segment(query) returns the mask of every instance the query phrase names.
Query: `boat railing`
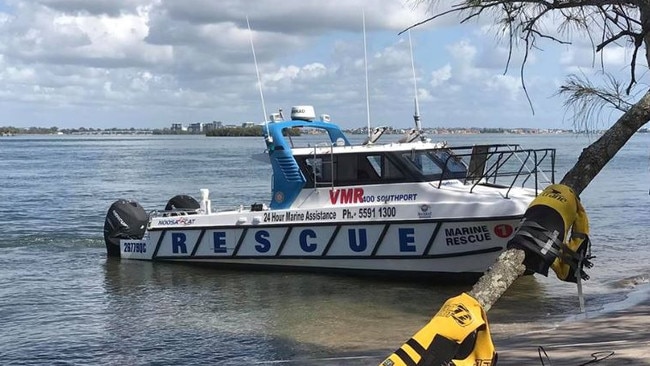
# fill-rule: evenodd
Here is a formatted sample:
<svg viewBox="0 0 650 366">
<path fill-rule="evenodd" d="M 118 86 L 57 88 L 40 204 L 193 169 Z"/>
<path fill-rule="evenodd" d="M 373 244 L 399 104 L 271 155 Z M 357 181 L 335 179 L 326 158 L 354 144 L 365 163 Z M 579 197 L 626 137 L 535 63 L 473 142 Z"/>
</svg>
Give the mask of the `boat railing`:
<svg viewBox="0 0 650 366">
<path fill-rule="evenodd" d="M 467 166 L 467 173 L 464 180 L 466 184 L 472 184 L 471 193 L 477 185 L 488 185 L 498 187 L 507 188 L 506 198 L 514 186 L 533 188 L 536 195 L 545 186 L 555 182 L 555 156 L 556 150 L 551 148 L 531 149 L 522 149 L 519 145 L 505 144 L 494 144 L 490 145 L 480 145 L 446 148 L 452 152 L 445 160 L 439 188 L 443 180 L 453 178 L 457 174 L 449 168 L 460 161 Z"/>
</svg>

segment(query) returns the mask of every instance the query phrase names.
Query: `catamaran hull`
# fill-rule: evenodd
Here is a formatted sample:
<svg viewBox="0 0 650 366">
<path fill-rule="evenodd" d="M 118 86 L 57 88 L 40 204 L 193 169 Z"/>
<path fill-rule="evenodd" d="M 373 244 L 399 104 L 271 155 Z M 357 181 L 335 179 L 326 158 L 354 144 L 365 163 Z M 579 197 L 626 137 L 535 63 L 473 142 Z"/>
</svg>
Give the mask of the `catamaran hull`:
<svg viewBox="0 0 650 366">
<path fill-rule="evenodd" d="M 290 271 L 316 273 L 353 275 L 399 279 L 405 278 L 423 280 L 427 279 L 448 280 L 455 282 L 474 281 L 485 272 L 477 269 L 470 271 L 457 272 L 457 269 L 466 265 L 465 261 L 472 260 L 481 267 L 487 268 L 496 261 L 499 252 L 491 253 L 481 253 L 475 256 L 470 256 L 452 259 L 429 258 L 409 259 L 402 258 L 394 259 L 338 259 L 334 258 L 322 259 L 235 259 L 196 258 L 190 259 L 166 259 L 165 262 L 176 262 L 207 266 L 218 269 L 228 269 L 252 271 Z"/>
<path fill-rule="evenodd" d="M 380 275 L 414 275 L 424 277 L 451 275 L 477 275 L 483 273 L 494 261 L 512 235 L 520 217 L 512 216 L 479 220 L 419 220 L 366 223 L 326 223 L 314 224 L 238 226 L 150 229 L 142 240 L 120 240 L 121 258 L 160 261 L 184 262 L 211 265 L 221 268 L 272 269 L 337 272 Z"/>
</svg>

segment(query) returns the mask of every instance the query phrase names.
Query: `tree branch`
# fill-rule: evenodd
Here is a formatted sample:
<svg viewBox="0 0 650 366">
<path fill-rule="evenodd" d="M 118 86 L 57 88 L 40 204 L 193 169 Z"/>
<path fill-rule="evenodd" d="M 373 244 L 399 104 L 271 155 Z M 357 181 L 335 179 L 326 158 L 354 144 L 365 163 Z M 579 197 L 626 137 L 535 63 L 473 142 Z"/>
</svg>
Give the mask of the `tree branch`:
<svg viewBox="0 0 650 366">
<path fill-rule="evenodd" d="M 574 167 L 567 172 L 560 183 L 570 186 L 579 195 L 609 161 L 640 128 L 650 120 L 650 92 L 647 92 L 644 96 L 619 118 L 617 122 L 609 129 L 595 142 L 588 147 L 584 149 Z"/>
<path fill-rule="evenodd" d="M 622 37 L 627 36 L 631 37 L 636 39 L 639 35 L 640 34 L 630 31 L 626 30 L 620 32 L 614 36 L 607 39 L 596 46 L 596 52 L 599 52 L 610 43 L 614 42 Z"/>
<path fill-rule="evenodd" d="M 450 14 L 465 14 L 459 19 L 461 23 L 477 18 L 488 10 L 493 10 L 500 13 L 498 22 L 503 23 L 508 34 L 508 56 L 506 61 L 505 72 L 509 69 L 516 37 L 523 41 L 525 49 L 524 59 L 521 64 L 520 73 L 522 80 L 521 84 L 531 111 L 535 113 L 530 95 L 523 77 L 530 50 L 538 48 L 537 40 L 546 39 L 561 44 L 571 44 L 568 40 L 561 39 L 543 28 L 544 21 L 551 13 L 558 12 L 565 20 L 556 28 L 559 32 L 568 31 L 572 25 L 586 34 L 594 47 L 594 64 L 596 53 L 601 52 L 601 68 L 605 69 L 602 60 L 602 51 L 607 47 L 623 39 L 629 39 L 634 46 L 630 68 L 630 77 L 626 92 L 629 96 L 633 87 L 637 83 L 636 74 L 636 63 L 639 49 L 643 44 L 650 28 L 650 5 L 649 1 L 585 0 L 525 0 L 521 1 L 501 0 L 464 0 L 453 3 L 452 8 L 432 16 L 409 27 L 400 34 L 411 28 Z M 440 0 L 413 0 L 432 3 Z M 597 27 L 599 34 L 592 38 L 595 31 L 593 27 Z M 646 61 L 650 62 L 650 54 L 646 53 Z M 596 45 L 596 36 L 601 40 Z M 636 19 L 640 16 L 641 20 Z"/>
</svg>

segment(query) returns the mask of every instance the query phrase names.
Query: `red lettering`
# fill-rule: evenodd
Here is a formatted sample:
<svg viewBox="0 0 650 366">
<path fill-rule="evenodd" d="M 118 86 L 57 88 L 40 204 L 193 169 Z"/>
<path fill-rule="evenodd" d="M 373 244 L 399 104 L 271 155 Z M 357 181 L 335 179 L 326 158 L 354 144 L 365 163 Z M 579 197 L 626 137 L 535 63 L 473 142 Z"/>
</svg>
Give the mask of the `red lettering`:
<svg viewBox="0 0 650 366">
<path fill-rule="evenodd" d="M 329 195 L 331 204 L 335 204 L 339 203 L 343 204 L 358 203 L 363 203 L 364 192 L 363 188 L 349 188 L 351 189 L 330 190 Z"/>
<path fill-rule="evenodd" d="M 330 199 L 331 204 L 336 204 L 339 196 L 340 192 L 339 190 L 331 190 L 329 191 Z"/>
<path fill-rule="evenodd" d="M 363 188 L 354 188 L 354 203 L 359 203 L 363 202 L 363 197 L 364 193 Z"/>
<path fill-rule="evenodd" d="M 343 189 L 342 191 L 341 189 L 340 203 L 345 204 L 352 203 L 353 195 L 353 189 Z"/>
</svg>

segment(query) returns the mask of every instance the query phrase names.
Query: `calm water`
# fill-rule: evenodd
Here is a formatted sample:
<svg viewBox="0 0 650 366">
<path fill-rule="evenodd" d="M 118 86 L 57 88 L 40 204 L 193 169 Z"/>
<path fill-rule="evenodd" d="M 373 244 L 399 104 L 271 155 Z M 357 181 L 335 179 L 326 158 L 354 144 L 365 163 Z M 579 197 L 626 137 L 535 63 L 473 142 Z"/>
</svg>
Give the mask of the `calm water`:
<svg viewBox="0 0 650 366">
<path fill-rule="evenodd" d="M 295 273 L 244 273 L 176 265 L 107 260 L 102 234 L 105 211 L 118 198 L 136 199 L 147 209 L 163 208 L 169 198 L 180 193 L 197 196 L 200 188 L 210 188 L 213 205 L 224 208 L 270 200 L 270 167 L 248 157 L 264 148 L 260 138 L 152 137 L 23 137 L 0 138 L 0 363 L 4 365 L 55 364 L 154 364 L 158 365 L 227 364 L 305 364 L 314 359 L 329 358 L 332 364 L 374 364 L 425 324 L 445 299 L 469 288 L 462 287 Z M 591 220 L 595 266 L 585 287 L 588 311 L 594 312 L 617 304 L 650 279 L 650 195 L 650 134 L 637 134 L 581 196 Z M 531 276 L 519 279 L 489 313 L 495 339 L 537 327 L 549 321 L 559 321 L 579 311 L 575 287 L 549 278 Z M 451 143 L 520 143 L 526 147 L 554 147 L 558 149 L 558 182 L 590 139 L 584 136 L 447 135 L 440 138 Z"/>
</svg>

